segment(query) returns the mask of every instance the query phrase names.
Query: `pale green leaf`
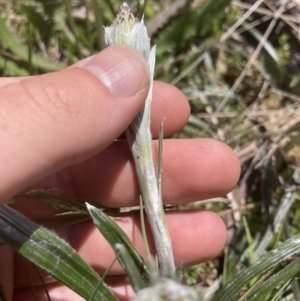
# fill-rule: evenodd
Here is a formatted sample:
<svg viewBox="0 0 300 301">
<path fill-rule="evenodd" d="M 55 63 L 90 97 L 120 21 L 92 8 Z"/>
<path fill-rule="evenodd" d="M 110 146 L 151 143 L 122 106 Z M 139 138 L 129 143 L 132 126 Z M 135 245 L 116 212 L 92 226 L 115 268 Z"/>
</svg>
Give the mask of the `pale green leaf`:
<svg viewBox="0 0 300 301">
<path fill-rule="evenodd" d="M 86 204 L 89 212 L 90 213 L 95 224 L 99 230 L 112 247 L 120 263 L 123 267 L 129 276 L 132 281 L 132 284 L 135 290 L 141 289 L 147 287 L 149 284 L 149 278 L 150 280 L 148 269 L 146 263 L 134 247 L 124 231 L 114 222 L 115 221 L 97 208 L 89 204 Z M 123 247 L 120 253 L 120 245 L 124 246 Z"/>
</svg>

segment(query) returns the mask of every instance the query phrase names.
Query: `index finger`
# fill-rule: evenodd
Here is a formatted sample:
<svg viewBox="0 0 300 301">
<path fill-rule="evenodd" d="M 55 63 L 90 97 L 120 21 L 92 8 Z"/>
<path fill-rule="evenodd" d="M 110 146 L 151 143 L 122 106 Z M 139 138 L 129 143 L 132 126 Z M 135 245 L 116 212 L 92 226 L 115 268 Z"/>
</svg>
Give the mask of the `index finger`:
<svg viewBox="0 0 300 301">
<path fill-rule="evenodd" d="M 154 82 L 153 91 L 152 109 L 151 116 L 151 131 L 154 138 L 158 137 L 160 124 L 164 119 L 164 132 L 165 136 L 169 136 L 181 130 L 187 122 L 190 114 L 190 107 L 188 102 L 184 94 L 180 90 L 173 86 L 169 84 L 157 81 Z M 0 88 L 10 84 L 18 83 L 30 77 L 5 77 L 0 79 Z M 76 64 L 70 67 L 76 66 Z"/>
</svg>

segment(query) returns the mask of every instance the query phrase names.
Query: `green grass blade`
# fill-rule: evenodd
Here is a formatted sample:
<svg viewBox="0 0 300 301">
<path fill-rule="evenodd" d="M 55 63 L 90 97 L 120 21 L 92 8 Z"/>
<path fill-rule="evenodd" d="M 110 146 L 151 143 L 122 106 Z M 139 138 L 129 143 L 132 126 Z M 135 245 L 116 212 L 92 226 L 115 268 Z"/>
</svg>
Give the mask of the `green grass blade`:
<svg viewBox="0 0 300 301">
<path fill-rule="evenodd" d="M 11 32 L 4 22 L 3 17 L 2 19 L 0 15 L 0 40 L 2 44 L 5 48 L 7 48 L 16 56 L 24 61 L 28 61 L 28 52 L 27 48 L 16 40 Z M 32 58 L 32 65 L 35 67 L 40 68 L 46 71 L 55 71 L 63 69 L 67 66 L 66 65 L 62 63 L 58 63 L 54 61 L 49 60 L 39 55 L 33 53 Z"/>
<path fill-rule="evenodd" d="M 95 28 L 96 34 L 97 32 L 96 39 L 97 47 L 99 51 L 105 48 L 104 38 L 103 21 L 103 11 L 98 1 L 96 0 L 92 0 L 92 5 L 94 13 L 95 19 Z"/>
<path fill-rule="evenodd" d="M 233 300 L 233 296 L 239 292 L 242 288 L 248 284 L 251 279 L 258 276 L 268 270 L 278 265 L 283 259 L 296 253 L 300 251 L 300 243 L 299 245 L 300 238 L 300 234 L 298 234 L 284 242 L 284 243 L 277 248 L 272 250 L 271 252 L 263 256 L 252 265 L 248 268 L 242 271 L 234 277 L 234 279 L 218 292 L 212 300 L 213 301 L 229 301 Z"/>
<path fill-rule="evenodd" d="M 141 278 L 140 273 L 139 267 L 135 263 L 134 259 L 127 250 L 125 246 L 121 244 L 115 244 L 115 249 L 119 251 L 118 256 L 119 261 L 123 263 L 124 267 L 127 272 L 127 276 L 128 276 L 133 287 L 136 292 L 146 287 L 147 284 L 145 283 L 144 279 Z"/>
<path fill-rule="evenodd" d="M 211 27 L 214 20 L 219 16 L 225 13 L 225 9 L 231 2 L 231 0 L 216 0 L 214 1 L 206 0 L 201 4 L 200 9 L 198 15 L 198 21 L 196 26 L 201 35 L 205 34 Z"/>
<path fill-rule="evenodd" d="M 298 279 L 293 279 L 293 281 L 291 283 L 292 290 L 294 298 L 295 301 L 300 301 L 300 290 L 299 286 Z"/>
<path fill-rule="evenodd" d="M 66 15 L 68 23 L 75 40 L 74 47 L 75 45 L 76 52 L 79 58 L 83 58 L 83 55 L 80 48 L 80 42 L 78 37 L 78 33 L 75 21 L 73 16 L 71 12 L 72 8 L 69 0 L 64 0 Z"/>
<path fill-rule="evenodd" d="M 291 263 L 276 274 L 271 277 L 256 287 L 251 293 L 248 297 L 247 300 L 252 301 L 259 301 L 264 300 L 265 297 L 271 293 L 273 289 L 286 283 L 286 282 L 290 282 L 293 277 L 300 271 L 300 258 L 298 258 Z"/>
<path fill-rule="evenodd" d="M 270 301 L 284 301 L 284 298 L 283 300 L 282 296 L 286 291 L 286 290 L 290 289 L 288 287 L 291 283 L 292 282 L 288 281 L 286 283 L 279 288 Z M 295 301 L 299 301 L 296 299 L 292 300 Z"/>
<path fill-rule="evenodd" d="M 29 72 L 21 67 L 16 63 L 12 60 L 8 59 L 4 59 L 4 58 L 0 56 L 0 69 L 4 76 L 28 76 L 29 74 Z"/>
<path fill-rule="evenodd" d="M 65 242 L 52 232 L 32 222 L 18 212 L 3 204 L 0 207 L 0 237 L 22 255 L 29 260 L 45 270 L 53 277 L 63 283 L 85 299 L 89 299 L 94 292 L 101 279 L 93 269 L 80 257 L 78 253 Z M 103 282 L 93 299 L 95 301 L 116 301 L 117 299 Z"/>
<path fill-rule="evenodd" d="M 30 22 L 35 30 L 38 30 L 41 35 L 47 37 L 51 37 L 53 34 L 53 27 L 50 22 L 45 20 L 43 17 L 44 16 L 42 12 L 37 12 L 34 8 L 34 7 L 30 5 L 26 5 L 22 4 L 20 8 L 20 12 L 24 15 L 28 16 L 27 17 L 28 22 Z"/>
<path fill-rule="evenodd" d="M 136 250 L 127 236 L 123 230 L 108 216 L 97 208 L 87 203 L 86 204 L 87 208 L 95 224 L 99 230 L 112 247 L 120 263 L 123 267 L 131 279 L 133 279 L 132 285 L 136 290 L 144 288 L 148 286 L 150 280 L 149 274 L 146 263 L 140 255 Z M 126 251 L 122 253 L 119 249 L 119 245 L 123 245 Z M 127 261 L 129 255 L 131 262 Z M 137 274 L 139 279 L 135 279 Z"/>
</svg>

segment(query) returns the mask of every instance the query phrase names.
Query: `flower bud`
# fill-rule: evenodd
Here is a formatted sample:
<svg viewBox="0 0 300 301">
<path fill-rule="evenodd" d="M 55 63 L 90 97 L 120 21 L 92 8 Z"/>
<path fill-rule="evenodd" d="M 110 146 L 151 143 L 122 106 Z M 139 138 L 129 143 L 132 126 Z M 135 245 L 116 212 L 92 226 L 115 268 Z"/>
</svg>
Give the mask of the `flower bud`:
<svg viewBox="0 0 300 301">
<path fill-rule="evenodd" d="M 105 40 L 107 45 L 114 45 L 119 44 L 128 45 L 134 48 L 138 51 L 141 52 L 145 59 L 148 59 L 150 52 L 150 38 L 148 37 L 147 30 L 144 24 L 143 19 L 140 21 L 135 18 L 128 4 L 124 2 L 121 6 L 118 14 L 115 20 L 111 26 L 105 27 Z"/>
</svg>

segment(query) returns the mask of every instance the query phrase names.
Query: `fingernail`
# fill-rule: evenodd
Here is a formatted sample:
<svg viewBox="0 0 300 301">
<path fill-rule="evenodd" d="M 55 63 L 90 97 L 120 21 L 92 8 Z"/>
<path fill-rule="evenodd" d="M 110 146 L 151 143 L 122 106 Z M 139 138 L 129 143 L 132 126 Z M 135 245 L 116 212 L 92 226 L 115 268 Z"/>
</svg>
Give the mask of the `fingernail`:
<svg viewBox="0 0 300 301">
<path fill-rule="evenodd" d="M 149 84 L 149 72 L 147 63 L 142 57 L 142 56 L 135 51 L 128 48 L 128 47 L 114 46 L 107 48 L 97 55 L 92 58 L 83 68 L 88 70 L 98 77 L 98 78 L 110 91 L 115 97 L 124 98 L 133 95 Z"/>
</svg>

